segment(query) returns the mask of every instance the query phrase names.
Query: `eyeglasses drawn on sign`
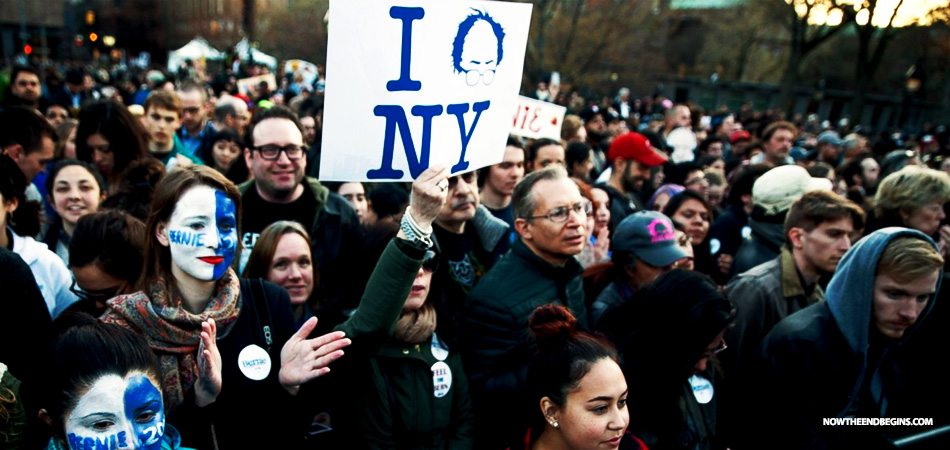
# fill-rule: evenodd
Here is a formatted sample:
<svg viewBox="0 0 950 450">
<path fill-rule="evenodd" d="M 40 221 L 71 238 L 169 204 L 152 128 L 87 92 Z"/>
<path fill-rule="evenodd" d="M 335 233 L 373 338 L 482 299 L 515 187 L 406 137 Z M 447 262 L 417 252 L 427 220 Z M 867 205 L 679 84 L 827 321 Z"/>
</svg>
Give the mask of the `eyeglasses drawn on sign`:
<svg viewBox="0 0 950 450">
<path fill-rule="evenodd" d="M 503 42 L 505 35 L 504 29 L 486 12 L 473 9 L 474 13 L 470 15 L 460 23 L 457 34 L 453 42 L 452 56 L 455 72 L 463 77 L 468 86 L 475 86 L 480 82 L 484 85 L 491 85 L 495 78 L 495 72 L 503 57 Z"/>
</svg>

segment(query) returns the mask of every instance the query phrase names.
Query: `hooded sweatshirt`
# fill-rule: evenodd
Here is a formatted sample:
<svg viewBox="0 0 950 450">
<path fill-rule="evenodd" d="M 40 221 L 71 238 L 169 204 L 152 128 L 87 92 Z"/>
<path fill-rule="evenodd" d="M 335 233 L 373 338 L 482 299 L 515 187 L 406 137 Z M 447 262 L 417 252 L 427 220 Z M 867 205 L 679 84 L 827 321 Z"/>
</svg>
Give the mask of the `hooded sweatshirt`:
<svg viewBox="0 0 950 450">
<path fill-rule="evenodd" d="M 848 251 L 840 262 L 826 292 L 826 301 L 812 305 L 788 317 L 775 326 L 763 341 L 754 370 L 758 370 L 751 404 L 743 408 L 749 415 L 743 423 L 752 424 L 752 448 L 795 448 L 806 449 L 847 448 L 877 448 L 889 427 L 841 427 L 823 426 L 823 418 L 872 417 L 889 417 L 889 403 L 901 397 L 907 388 L 901 383 L 899 357 L 903 342 L 919 328 L 934 304 L 934 294 L 913 326 L 897 341 L 882 337 L 872 322 L 873 292 L 877 266 L 883 252 L 890 242 L 899 237 L 916 237 L 937 248 L 931 239 L 919 231 L 903 228 L 886 228 L 868 235 Z"/>
</svg>

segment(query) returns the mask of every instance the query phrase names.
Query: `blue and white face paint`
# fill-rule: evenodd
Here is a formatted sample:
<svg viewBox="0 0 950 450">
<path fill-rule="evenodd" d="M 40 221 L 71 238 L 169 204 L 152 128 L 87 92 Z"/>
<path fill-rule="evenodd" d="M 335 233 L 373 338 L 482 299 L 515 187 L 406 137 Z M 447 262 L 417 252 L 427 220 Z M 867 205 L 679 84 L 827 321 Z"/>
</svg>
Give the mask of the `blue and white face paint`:
<svg viewBox="0 0 950 450">
<path fill-rule="evenodd" d="M 142 372 L 134 372 L 123 377 L 116 374 L 105 375 L 96 380 L 79 399 L 75 407 L 67 413 L 65 420 L 65 431 L 69 448 L 73 450 L 100 449 L 137 449 L 160 450 L 165 430 L 165 417 L 161 392 L 157 384 Z"/>
<path fill-rule="evenodd" d="M 237 246 L 238 236 L 235 204 L 227 195 L 208 186 L 201 185 L 190 188 L 181 196 L 167 224 L 167 235 L 170 248 L 172 263 L 185 273 L 201 281 L 210 281 L 220 279 L 232 263 Z"/>
</svg>

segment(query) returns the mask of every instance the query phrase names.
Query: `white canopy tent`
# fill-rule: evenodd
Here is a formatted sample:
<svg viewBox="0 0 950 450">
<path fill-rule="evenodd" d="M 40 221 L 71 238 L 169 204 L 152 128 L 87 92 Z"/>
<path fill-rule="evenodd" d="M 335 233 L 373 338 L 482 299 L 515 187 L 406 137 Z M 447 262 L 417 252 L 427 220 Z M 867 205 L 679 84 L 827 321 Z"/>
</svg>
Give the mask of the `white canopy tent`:
<svg viewBox="0 0 950 450">
<path fill-rule="evenodd" d="M 172 73 L 176 72 L 179 68 L 186 60 L 197 61 L 202 59 L 209 60 L 223 60 L 226 56 L 226 54 L 214 48 L 204 39 L 200 37 L 197 37 L 179 49 L 169 52 L 167 69 Z"/>
<path fill-rule="evenodd" d="M 255 63 L 263 64 L 275 71 L 277 67 L 277 58 L 266 54 L 255 48 L 250 48 L 250 59 L 249 56 L 248 50 L 250 46 L 248 40 L 245 38 L 235 45 L 234 49 L 241 61 L 247 61 L 252 58 Z"/>
</svg>

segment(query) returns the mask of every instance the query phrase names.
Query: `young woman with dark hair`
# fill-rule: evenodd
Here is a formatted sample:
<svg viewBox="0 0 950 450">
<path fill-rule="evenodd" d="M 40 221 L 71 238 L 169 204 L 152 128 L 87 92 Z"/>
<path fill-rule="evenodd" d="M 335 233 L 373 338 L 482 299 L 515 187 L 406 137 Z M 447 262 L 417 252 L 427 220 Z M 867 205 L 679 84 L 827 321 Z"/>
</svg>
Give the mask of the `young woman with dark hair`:
<svg viewBox="0 0 950 450">
<path fill-rule="evenodd" d="M 248 177 L 247 167 L 243 160 L 244 143 L 239 134 L 231 129 L 224 129 L 214 133 L 197 151 L 196 156 L 207 166 L 213 168 L 236 184 L 243 183 Z"/>
<path fill-rule="evenodd" d="M 71 289 L 79 298 L 68 310 L 85 312 L 97 317 L 105 313 L 107 300 L 119 295 L 133 292 L 142 270 L 144 256 L 145 228 L 144 223 L 131 215 L 119 210 L 108 210 L 83 216 L 77 223 L 69 247 L 69 265 L 74 278 L 74 283 Z"/>
<path fill-rule="evenodd" d="M 627 431 L 630 421 L 627 403 L 628 386 L 620 367 L 618 353 L 605 339 L 577 330 L 577 319 L 563 306 L 551 304 L 538 307 L 532 315 L 529 323 L 538 345 L 538 351 L 528 368 L 528 381 L 532 402 L 532 426 L 525 439 L 524 446 L 512 447 L 534 450 L 565 449 L 573 450 L 600 449 L 646 449 L 640 440 Z"/>
<path fill-rule="evenodd" d="M 49 202 L 57 214 L 43 239 L 49 249 L 53 251 L 68 264 L 69 260 L 69 244 L 78 220 L 85 215 L 96 212 L 105 196 L 104 180 L 95 167 L 88 163 L 76 160 L 64 160 L 53 165 L 46 179 L 46 190 Z"/>
<path fill-rule="evenodd" d="M 94 164 L 107 181 L 109 193 L 114 193 L 118 187 L 126 169 L 133 161 L 149 157 L 147 143 L 147 133 L 141 124 L 128 110 L 124 105 L 111 101 L 104 101 L 91 104 L 83 108 L 79 115 L 79 124 L 76 134 L 76 159 Z"/>
<path fill-rule="evenodd" d="M 636 302 L 625 303 L 601 322 L 600 329 L 617 345 L 623 360 L 622 369 L 630 383 L 630 406 L 631 428 L 653 449 L 725 449 L 718 421 L 720 407 L 725 404 L 720 398 L 721 374 L 715 356 L 727 346 L 723 337 L 734 317 L 733 306 L 707 276 L 691 271 L 675 269 L 662 275 L 644 290 Z"/>
<path fill-rule="evenodd" d="M 694 255 L 694 266 L 696 270 L 711 277 L 721 284 L 725 284 L 726 276 L 731 268 L 731 261 L 727 264 L 717 264 L 712 256 L 713 250 L 710 245 L 709 233 L 712 216 L 712 210 L 705 198 L 691 190 L 685 190 L 671 197 L 662 212 L 676 223 L 682 224 L 686 233 L 690 237 Z"/>
</svg>

